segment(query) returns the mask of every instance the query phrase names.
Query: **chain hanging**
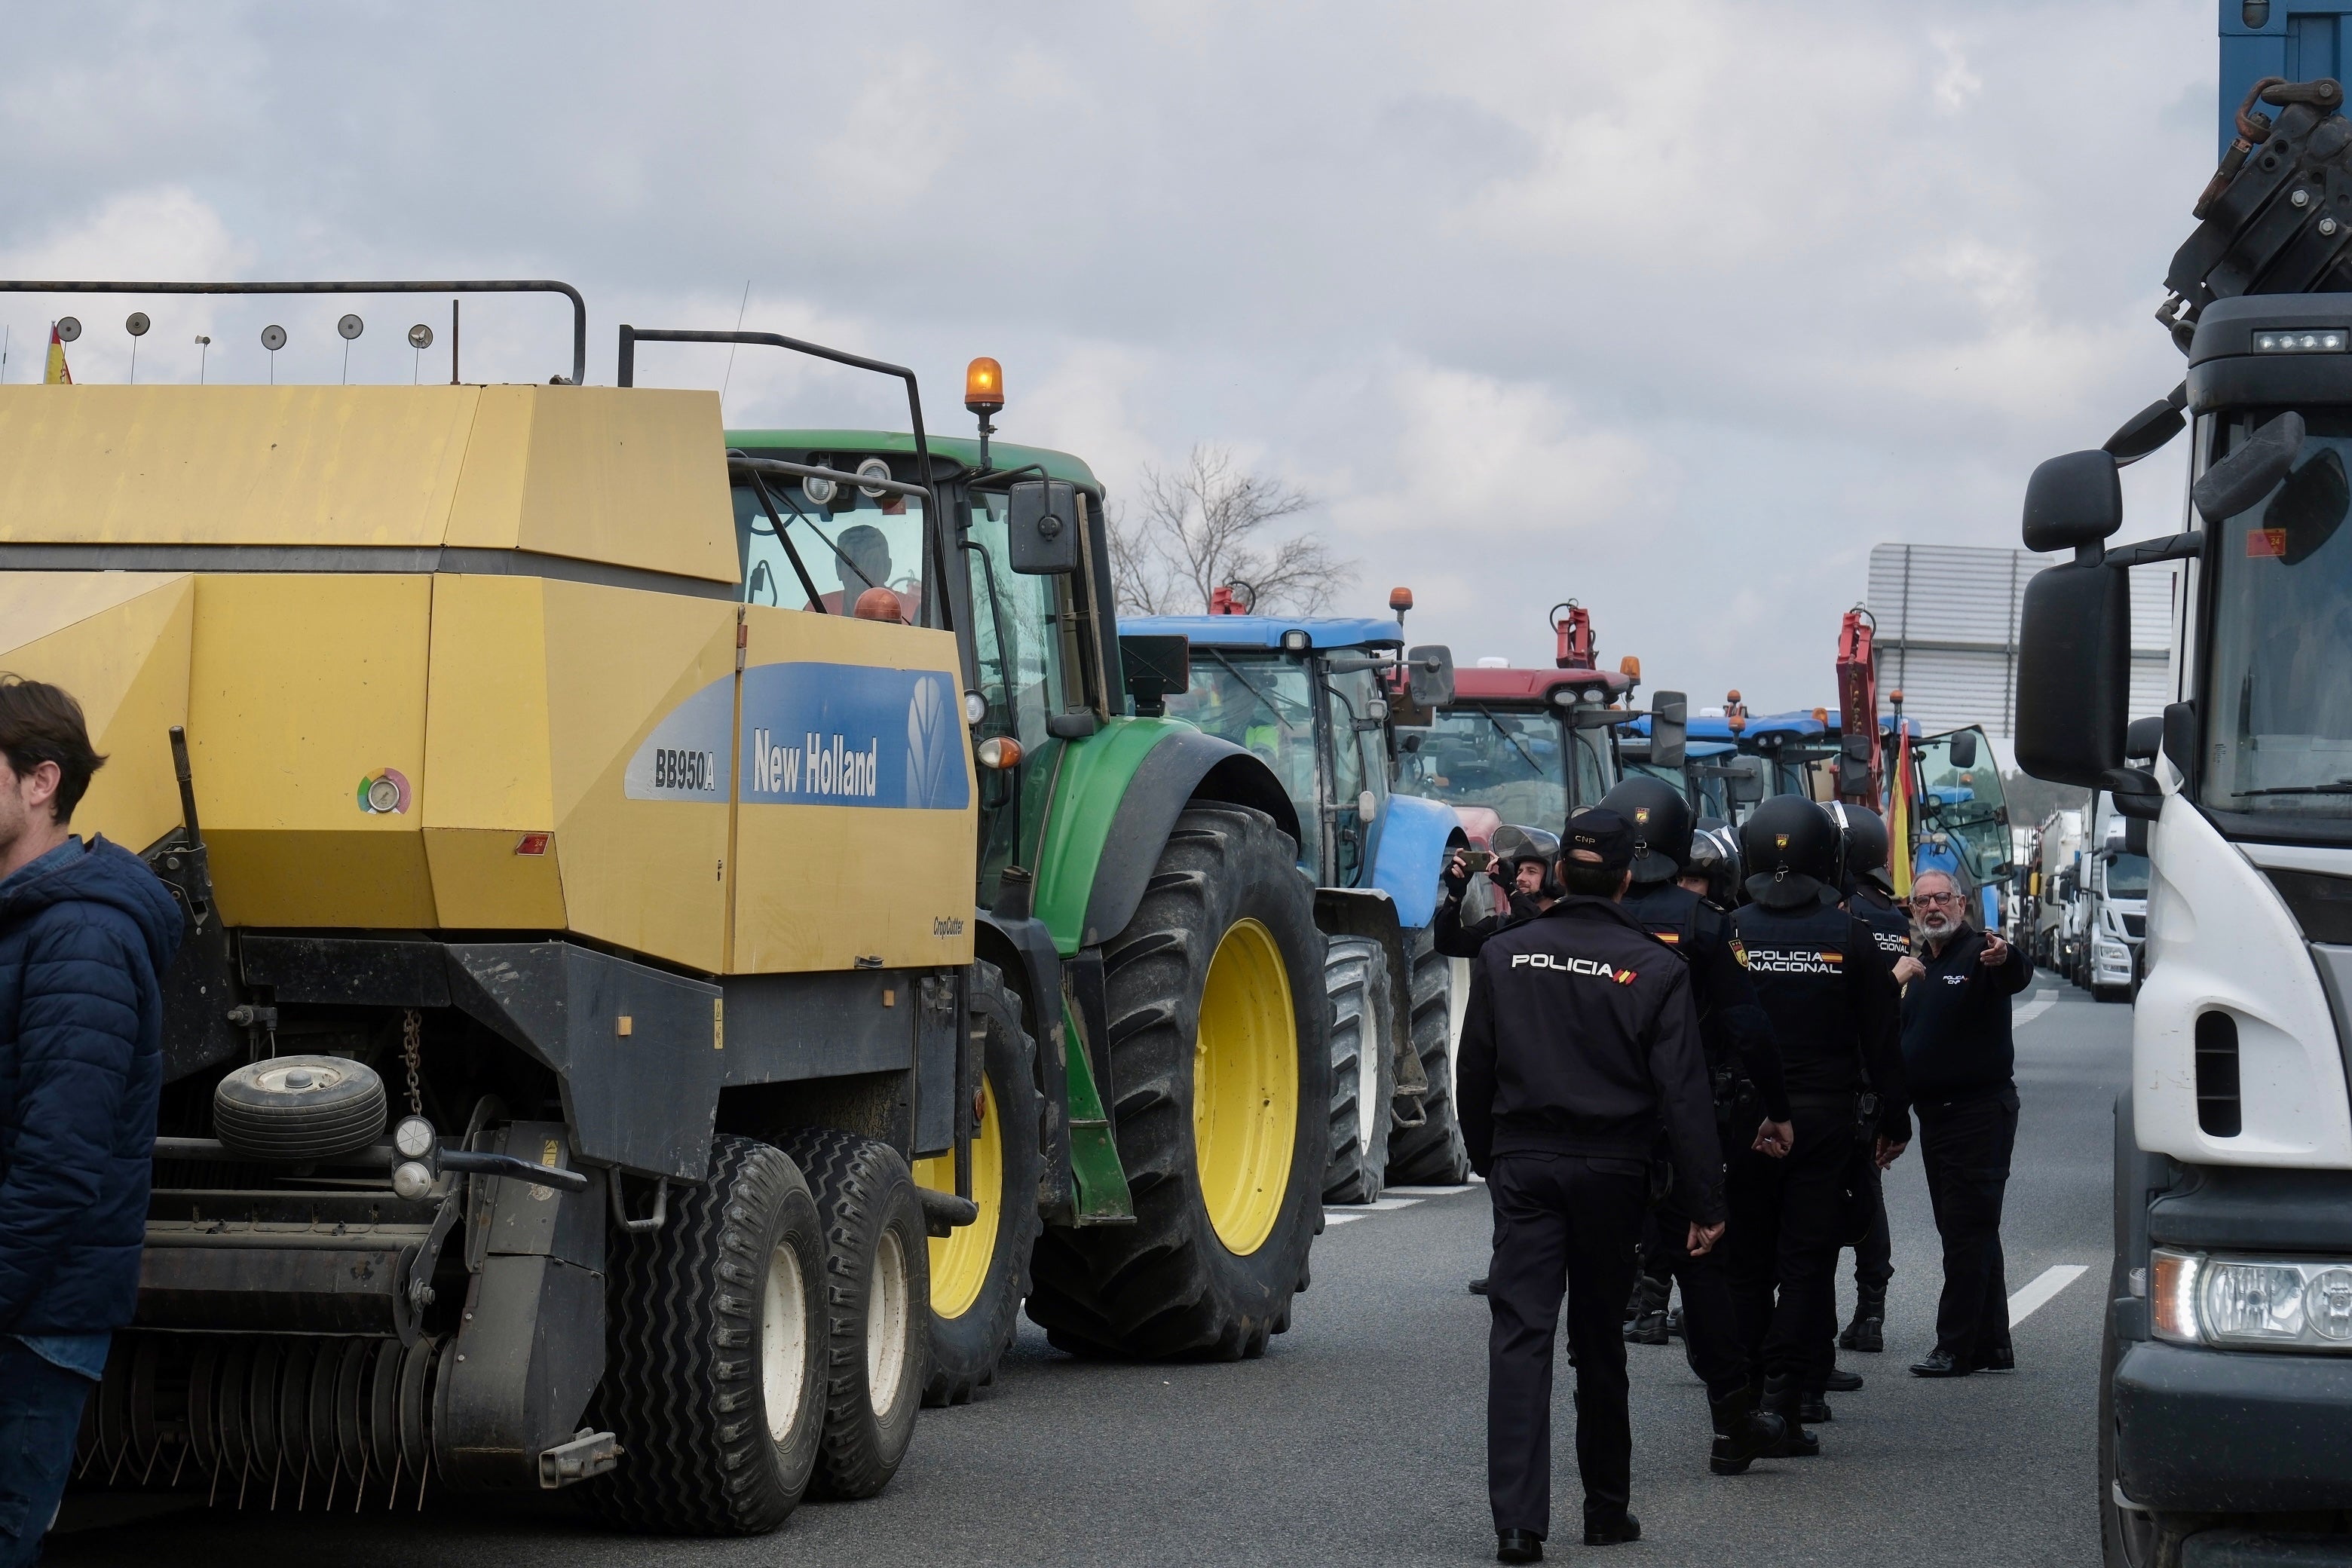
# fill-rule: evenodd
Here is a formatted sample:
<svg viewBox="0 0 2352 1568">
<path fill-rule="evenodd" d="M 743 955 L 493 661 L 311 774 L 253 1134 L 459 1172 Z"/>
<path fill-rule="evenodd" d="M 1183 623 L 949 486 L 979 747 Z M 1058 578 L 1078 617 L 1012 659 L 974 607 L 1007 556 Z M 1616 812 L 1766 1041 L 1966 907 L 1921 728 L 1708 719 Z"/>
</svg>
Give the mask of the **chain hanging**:
<svg viewBox="0 0 2352 1568">
<path fill-rule="evenodd" d="M 403 1026 L 403 1059 L 405 1070 L 405 1084 L 411 1115 L 421 1117 L 423 1113 L 419 1076 L 421 1039 L 421 1015 L 415 1008 L 404 1010 Z"/>
</svg>

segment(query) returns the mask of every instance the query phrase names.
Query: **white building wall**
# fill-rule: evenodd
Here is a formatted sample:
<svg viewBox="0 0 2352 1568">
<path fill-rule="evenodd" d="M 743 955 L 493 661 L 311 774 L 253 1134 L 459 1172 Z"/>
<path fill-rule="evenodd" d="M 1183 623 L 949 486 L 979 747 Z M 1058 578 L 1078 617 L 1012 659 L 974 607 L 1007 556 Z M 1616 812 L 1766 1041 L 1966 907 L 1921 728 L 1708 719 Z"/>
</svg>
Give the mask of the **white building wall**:
<svg viewBox="0 0 2352 1568">
<path fill-rule="evenodd" d="M 1992 736 L 2013 735 L 2016 689 L 2016 641 L 2025 585 L 2036 573 L 2066 558 L 2001 548 L 1881 543 L 1872 550 L 1865 605 L 1874 618 L 1877 683 L 1882 706 L 1901 689 L 1904 711 L 1930 733 L 1979 723 Z M 2176 570 L 2165 565 L 2132 570 L 2132 715 L 2158 713 L 2168 699 L 2168 664 Z"/>
</svg>

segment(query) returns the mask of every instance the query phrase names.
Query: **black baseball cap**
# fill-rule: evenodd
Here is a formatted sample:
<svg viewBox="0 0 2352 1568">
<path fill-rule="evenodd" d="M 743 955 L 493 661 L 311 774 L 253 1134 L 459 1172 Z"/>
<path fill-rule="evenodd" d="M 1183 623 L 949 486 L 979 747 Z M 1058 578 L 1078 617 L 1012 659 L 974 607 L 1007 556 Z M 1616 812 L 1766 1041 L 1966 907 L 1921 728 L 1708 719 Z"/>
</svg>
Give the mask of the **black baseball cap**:
<svg viewBox="0 0 2352 1568">
<path fill-rule="evenodd" d="M 1631 867 L 1634 853 L 1634 830 L 1632 823 L 1613 809 L 1604 806 L 1581 807 L 1566 821 L 1561 847 L 1562 856 L 1587 864 L 1596 863 L 1607 871 L 1622 871 Z"/>
</svg>

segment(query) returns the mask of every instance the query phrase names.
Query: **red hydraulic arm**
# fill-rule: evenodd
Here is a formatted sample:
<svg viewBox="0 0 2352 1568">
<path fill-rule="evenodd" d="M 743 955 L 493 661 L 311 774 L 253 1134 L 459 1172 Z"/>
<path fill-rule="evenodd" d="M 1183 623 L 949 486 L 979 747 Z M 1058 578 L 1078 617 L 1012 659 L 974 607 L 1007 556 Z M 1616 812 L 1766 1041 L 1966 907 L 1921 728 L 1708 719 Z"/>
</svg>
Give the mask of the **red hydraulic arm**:
<svg viewBox="0 0 2352 1568">
<path fill-rule="evenodd" d="M 1560 668 L 1591 670 L 1597 668 L 1595 644 L 1588 611 L 1574 600 L 1553 606 L 1550 618 L 1557 637 L 1556 666 Z"/>
<path fill-rule="evenodd" d="M 1854 736 L 1868 737 L 1868 795 L 1846 787 L 1854 782 L 1850 769 L 1840 769 L 1839 798 L 1880 809 L 1883 782 L 1876 711 L 1875 675 L 1873 645 L 1875 621 L 1864 607 L 1857 605 L 1843 616 L 1836 662 L 1842 731 L 1850 746 Z M 1859 748 L 1848 753 L 1859 762 Z"/>
</svg>

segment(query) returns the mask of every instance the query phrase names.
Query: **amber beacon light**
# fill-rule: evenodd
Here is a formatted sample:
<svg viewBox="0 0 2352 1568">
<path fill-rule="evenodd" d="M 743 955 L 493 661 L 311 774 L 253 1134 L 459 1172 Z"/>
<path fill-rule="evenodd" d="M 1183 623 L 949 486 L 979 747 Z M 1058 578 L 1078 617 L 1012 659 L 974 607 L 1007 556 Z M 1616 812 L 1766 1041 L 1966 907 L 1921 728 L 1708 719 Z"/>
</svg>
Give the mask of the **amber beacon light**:
<svg viewBox="0 0 2352 1568">
<path fill-rule="evenodd" d="M 996 431 L 990 416 L 1002 409 L 1004 404 L 1003 374 L 1000 363 L 992 357 L 979 356 L 969 362 L 966 377 L 965 407 L 977 417 L 980 440 L 980 467 L 983 472 L 990 468 L 989 437 Z"/>
</svg>

